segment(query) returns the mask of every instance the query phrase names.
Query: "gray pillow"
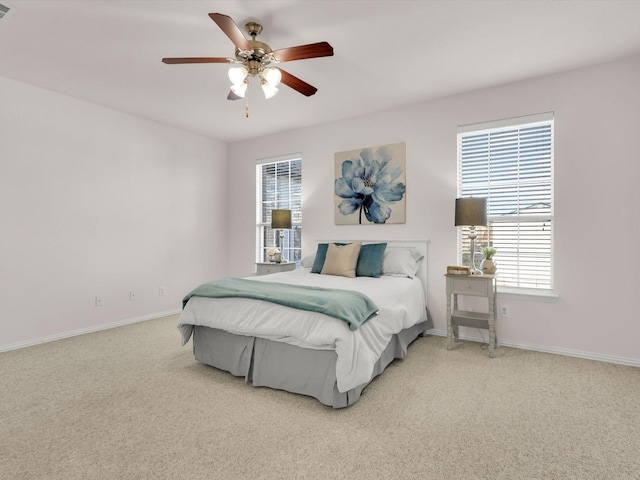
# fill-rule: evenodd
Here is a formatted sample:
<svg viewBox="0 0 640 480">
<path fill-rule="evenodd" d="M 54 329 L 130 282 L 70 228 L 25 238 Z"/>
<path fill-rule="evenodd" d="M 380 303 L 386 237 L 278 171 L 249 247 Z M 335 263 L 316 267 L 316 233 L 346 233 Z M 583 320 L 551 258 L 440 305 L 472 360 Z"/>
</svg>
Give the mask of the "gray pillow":
<svg viewBox="0 0 640 480">
<path fill-rule="evenodd" d="M 383 254 L 382 275 L 400 276 L 405 277 L 414 278 L 417 273 L 424 255 L 413 247 L 388 247 Z"/>
</svg>

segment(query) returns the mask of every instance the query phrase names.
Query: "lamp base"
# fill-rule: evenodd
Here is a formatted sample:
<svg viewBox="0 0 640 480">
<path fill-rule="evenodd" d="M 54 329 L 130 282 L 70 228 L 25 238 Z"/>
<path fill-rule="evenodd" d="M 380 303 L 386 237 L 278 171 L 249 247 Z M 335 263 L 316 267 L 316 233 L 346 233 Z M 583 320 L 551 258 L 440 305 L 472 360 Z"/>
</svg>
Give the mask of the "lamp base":
<svg viewBox="0 0 640 480">
<path fill-rule="evenodd" d="M 469 265 L 471 275 L 482 275 L 483 272 L 477 268 L 476 269 L 475 262 L 475 240 L 477 237 L 476 233 L 475 226 L 471 226 L 469 235 L 470 243 L 470 267 Z"/>
<path fill-rule="evenodd" d="M 281 253 L 279 257 L 279 261 L 276 262 L 278 263 L 285 262 L 286 264 L 287 260 L 284 255 L 284 234 L 283 230 L 280 230 L 280 245 Z"/>
</svg>

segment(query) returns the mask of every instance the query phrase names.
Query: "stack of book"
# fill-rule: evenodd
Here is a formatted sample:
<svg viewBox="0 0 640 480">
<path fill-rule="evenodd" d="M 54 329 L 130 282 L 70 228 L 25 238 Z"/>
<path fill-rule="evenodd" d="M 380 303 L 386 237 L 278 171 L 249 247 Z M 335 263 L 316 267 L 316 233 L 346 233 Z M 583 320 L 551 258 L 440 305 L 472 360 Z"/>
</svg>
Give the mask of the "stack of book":
<svg viewBox="0 0 640 480">
<path fill-rule="evenodd" d="M 447 275 L 469 275 L 470 271 L 469 267 L 459 266 L 448 266 L 447 269 Z"/>
</svg>

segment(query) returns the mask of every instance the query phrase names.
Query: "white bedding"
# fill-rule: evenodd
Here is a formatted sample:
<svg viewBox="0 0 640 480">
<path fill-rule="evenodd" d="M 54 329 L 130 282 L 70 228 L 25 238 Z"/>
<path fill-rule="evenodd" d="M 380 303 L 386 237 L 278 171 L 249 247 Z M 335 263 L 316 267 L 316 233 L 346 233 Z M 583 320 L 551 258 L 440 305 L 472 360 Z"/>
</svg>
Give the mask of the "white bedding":
<svg viewBox="0 0 640 480">
<path fill-rule="evenodd" d="M 252 280 L 354 290 L 364 293 L 375 302 L 379 309 L 379 313 L 356 331 L 351 331 L 345 322 L 320 313 L 304 311 L 263 301 L 237 298 L 215 298 L 194 297 L 190 299 L 180 317 L 178 325 L 182 336 L 183 345 L 188 342 L 194 325 L 221 329 L 235 334 L 259 337 L 312 349 L 335 349 L 337 355 L 336 374 L 338 391 L 345 392 L 370 380 L 376 362 L 394 334 L 426 319 L 426 303 L 421 280 L 392 276 L 347 278 L 338 276 L 311 274 L 309 268 L 263 276 L 247 277 Z"/>
</svg>

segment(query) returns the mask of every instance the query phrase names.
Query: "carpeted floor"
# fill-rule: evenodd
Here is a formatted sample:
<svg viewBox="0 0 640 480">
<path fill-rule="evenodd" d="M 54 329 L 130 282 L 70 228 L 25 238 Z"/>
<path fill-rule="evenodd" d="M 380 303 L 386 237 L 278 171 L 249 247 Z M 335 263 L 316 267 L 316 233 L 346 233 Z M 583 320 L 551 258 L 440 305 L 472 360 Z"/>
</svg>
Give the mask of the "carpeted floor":
<svg viewBox="0 0 640 480">
<path fill-rule="evenodd" d="M 461 342 L 454 351 L 447 351 L 444 337 L 421 337 L 410 347 L 408 358 L 391 364 L 385 373 L 369 386 L 358 403 L 346 409 L 333 410 L 314 399 L 245 384 L 243 380 L 194 361 L 190 345 L 181 348 L 174 316 L 0 354 L 0 479 L 186 479 L 580 479 L 640 479 L 640 368 L 500 347 L 494 360 L 475 342 Z"/>
</svg>

